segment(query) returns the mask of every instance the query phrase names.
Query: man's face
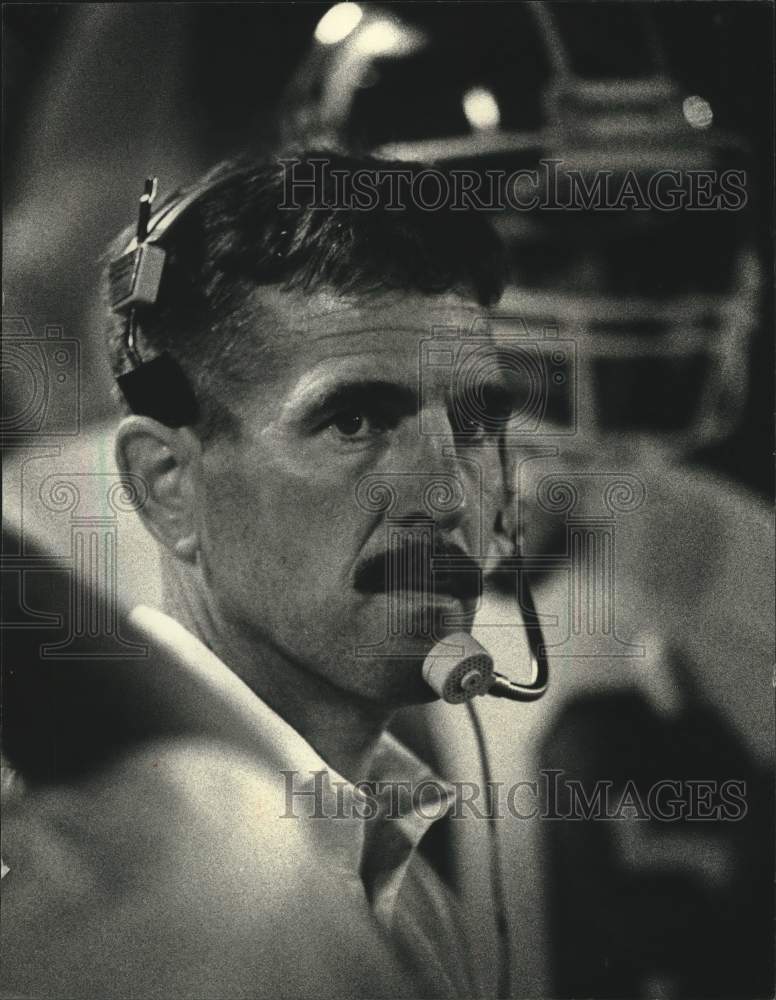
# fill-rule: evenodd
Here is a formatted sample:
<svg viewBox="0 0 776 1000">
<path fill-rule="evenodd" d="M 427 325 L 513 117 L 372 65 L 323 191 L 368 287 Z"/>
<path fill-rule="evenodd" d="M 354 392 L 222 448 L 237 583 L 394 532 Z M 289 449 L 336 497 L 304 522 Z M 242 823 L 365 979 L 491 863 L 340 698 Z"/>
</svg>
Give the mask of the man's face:
<svg viewBox="0 0 776 1000">
<path fill-rule="evenodd" d="M 479 600 L 478 559 L 487 552 L 503 486 L 496 425 L 509 400 L 493 362 L 479 366 L 484 375 L 456 381 L 451 374 L 468 350 L 466 336 L 482 309 L 453 295 L 383 294 L 347 301 L 331 293 L 304 294 L 262 290 L 260 321 L 263 366 L 254 391 L 233 406 L 242 426 L 237 441 L 215 442 L 205 451 L 201 514 L 202 553 L 207 585 L 222 614 L 256 645 L 258 662 L 263 647 L 328 680 L 338 688 L 391 706 L 425 700 L 431 695 L 420 676 L 422 660 L 437 639 L 469 627 Z M 428 364 L 427 340 L 441 332 L 463 344 L 452 367 L 438 351 Z M 432 566 L 432 556 L 456 557 L 456 568 Z M 497 417 L 484 428 L 477 415 L 493 410 Z"/>
</svg>

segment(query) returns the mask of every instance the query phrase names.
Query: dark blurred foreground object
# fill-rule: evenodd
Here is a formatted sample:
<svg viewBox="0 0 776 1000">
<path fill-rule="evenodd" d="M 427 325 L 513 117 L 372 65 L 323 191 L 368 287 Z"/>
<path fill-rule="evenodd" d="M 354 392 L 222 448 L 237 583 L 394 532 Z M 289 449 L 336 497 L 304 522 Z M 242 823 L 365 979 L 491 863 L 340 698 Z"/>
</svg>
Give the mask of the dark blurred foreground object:
<svg viewBox="0 0 776 1000">
<path fill-rule="evenodd" d="M 174 650 L 148 646 L 148 655 L 87 660 L 46 658 L 41 652 L 70 627 L 68 574 L 42 551 L 25 546 L 25 573 L 10 558 L 3 566 L 3 804 L 2 995 L 89 997 L 159 997 L 396 996 L 413 992 L 362 900 L 364 892 L 333 867 L 324 836 L 331 824 L 280 821 L 286 790 L 270 757 L 256 754 L 263 737 L 250 736 L 218 688 L 208 685 L 206 676 L 182 669 Z M 148 638 L 119 612 L 121 634 L 136 654 Z M 18 540 L 4 535 L 4 550 L 18 551 Z"/>
</svg>

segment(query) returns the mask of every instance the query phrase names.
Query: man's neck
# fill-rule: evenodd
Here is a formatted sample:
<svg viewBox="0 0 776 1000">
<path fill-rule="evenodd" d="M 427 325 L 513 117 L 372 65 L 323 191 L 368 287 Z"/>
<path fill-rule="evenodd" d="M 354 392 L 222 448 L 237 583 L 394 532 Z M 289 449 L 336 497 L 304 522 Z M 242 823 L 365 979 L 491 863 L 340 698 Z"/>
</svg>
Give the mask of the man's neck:
<svg viewBox="0 0 776 1000">
<path fill-rule="evenodd" d="M 286 655 L 269 641 L 250 636 L 228 621 L 209 603 L 195 575 L 163 562 L 162 582 L 163 610 L 185 627 L 217 655 L 231 669 L 271 708 L 311 744 L 325 762 L 346 779 L 354 783 L 368 778 L 371 764 L 379 739 L 390 719 L 391 711 L 368 703 L 336 688 L 329 682 Z"/>
</svg>

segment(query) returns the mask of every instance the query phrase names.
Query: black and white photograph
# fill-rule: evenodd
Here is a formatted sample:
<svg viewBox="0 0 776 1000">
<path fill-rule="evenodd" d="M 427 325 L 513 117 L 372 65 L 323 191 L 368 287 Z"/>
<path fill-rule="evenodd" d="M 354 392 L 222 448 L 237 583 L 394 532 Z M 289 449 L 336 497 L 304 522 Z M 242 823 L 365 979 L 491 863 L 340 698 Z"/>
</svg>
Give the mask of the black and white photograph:
<svg viewBox="0 0 776 1000">
<path fill-rule="evenodd" d="M 774 400 L 774 2 L 770 0 L 552 0 L 360 2 L 3 3 L 2 569 L 0 1000 L 259 1000 L 480 998 L 554 1000 L 770 1000 L 776 991 Z"/>
</svg>

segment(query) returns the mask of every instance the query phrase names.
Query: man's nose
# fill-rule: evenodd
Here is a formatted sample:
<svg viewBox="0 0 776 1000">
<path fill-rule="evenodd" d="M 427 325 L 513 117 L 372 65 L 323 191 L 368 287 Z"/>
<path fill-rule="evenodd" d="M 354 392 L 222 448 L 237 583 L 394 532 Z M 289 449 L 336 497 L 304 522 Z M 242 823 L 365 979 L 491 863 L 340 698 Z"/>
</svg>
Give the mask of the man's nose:
<svg viewBox="0 0 776 1000">
<path fill-rule="evenodd" d="M 449 421 L 446 419 L 446 425 L 435 433 L 421 433 L 419 428 L 411 451 L 417 477 L 417 484 L 422 490 L 422 495 L 414 500 L 420 502 L 424 512 L 431 516 L 439 527 L 451 530 L 459 525 L 467 516 L 472 502 L 471 491 L 472 472 L 461 459 Z"/>
<path fill-rule="evenodd" d="M 400 448 L 393 450 L 382 471 L 369 474 L 361 483 L 358 491 L 360 502 L 367 501 L 368 509 L 382 511 L 389 520 L 421 519 L 434 523 L 436 527 L 446 531 L 455 530 L 468 516 L 472 509 L 475 474 L 457 451 L 451 426 L 448 421 L 447 430 L 428 434 L 421 433 L 417 426 L 405 436 Z"/>
</svg>

